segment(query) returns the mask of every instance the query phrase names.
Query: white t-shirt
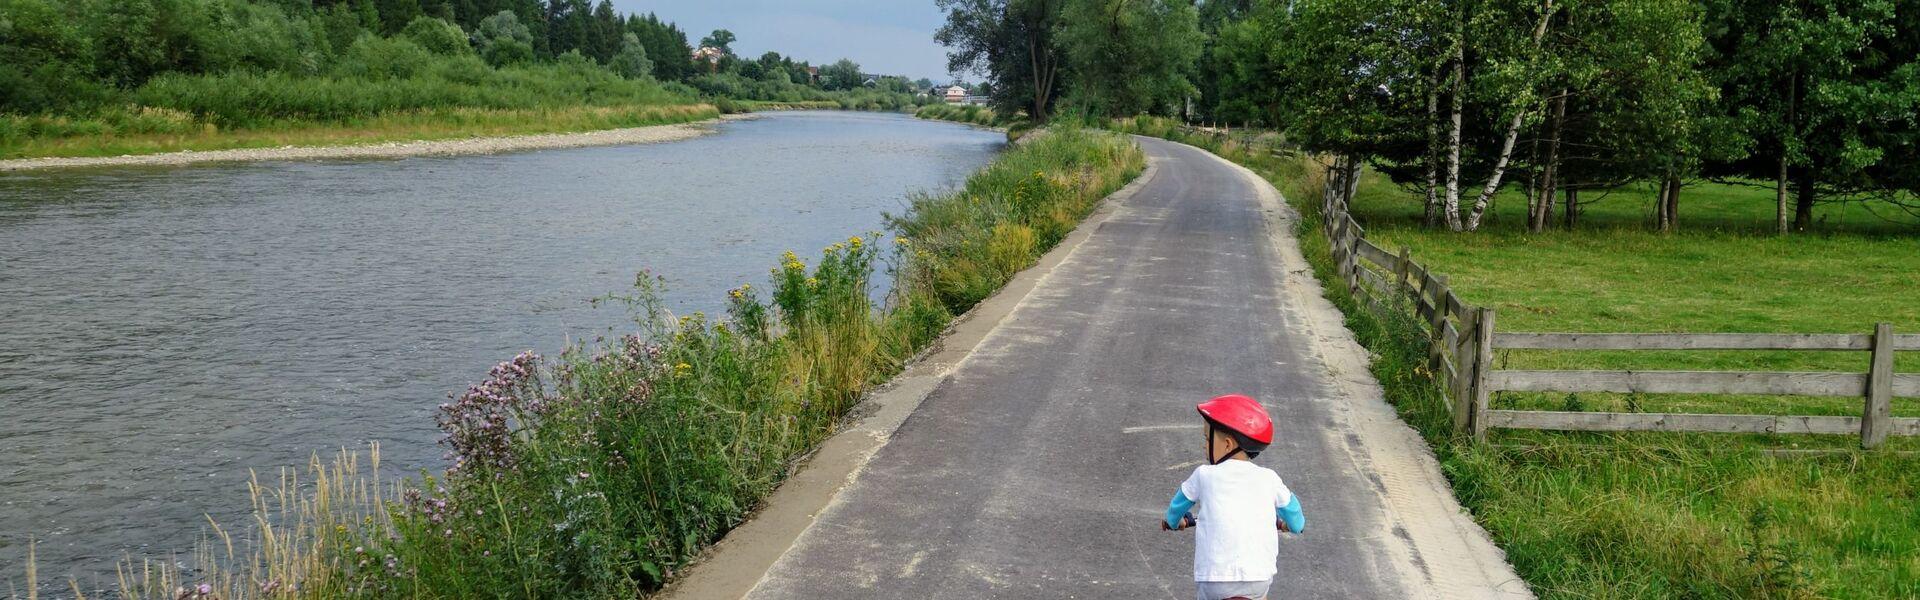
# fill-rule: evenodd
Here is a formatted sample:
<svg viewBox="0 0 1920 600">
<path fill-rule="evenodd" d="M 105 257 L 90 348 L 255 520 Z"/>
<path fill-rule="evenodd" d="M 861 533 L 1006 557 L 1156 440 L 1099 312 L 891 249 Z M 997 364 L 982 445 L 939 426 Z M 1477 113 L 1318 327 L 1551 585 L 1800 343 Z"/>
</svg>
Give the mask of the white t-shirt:
<svg viewBox="0 0 1920 600">
<path fill-rule="evenodd" d="M 1194 578 L 1196 582 L 1267 581 L 1276 574 L 1278 548 L 1277 509 L 1290 503 L 1293 495 L 1274 471 L 1245 460 L 1227 460 L 1220 464 L 1199 466 L 1180 487 L 1181 493 L 1196 504 L 1192 511 L 1198 521 L 1194 562 Z"/>
</svg>

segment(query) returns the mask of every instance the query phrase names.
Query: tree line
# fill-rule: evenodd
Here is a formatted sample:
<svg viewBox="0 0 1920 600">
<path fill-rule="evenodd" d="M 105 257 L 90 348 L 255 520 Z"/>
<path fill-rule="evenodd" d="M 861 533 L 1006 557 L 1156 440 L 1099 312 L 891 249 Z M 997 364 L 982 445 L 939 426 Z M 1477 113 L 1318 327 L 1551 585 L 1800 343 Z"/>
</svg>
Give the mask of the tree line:
<svg viewBox="0 0 1920 600">
<path fill-rule="evenodd" d="M 1530 229 L 1575 225 L 1584 192 L 1599 193 L 1632 183 L 1650 183 L 1657 189 L 1656 218 L 1661 230 L 1676 226 L 1683 189 L 1706 180 L 1772 188 L 1780 232 L 1812 228 L 1817 207 L 1828 202 L 1868 202 L 1874 211 L 1920 211 L 1920 0 L 936 0 L 949 16 L 937 39 L 951 44 L 950 67 L 984 73 L 996 86 L 995 104 L 1044 119 L 1063 101 L 1069 110 L 1108 117 L 1147 113 L 1276 128 L 1304 150 L 1338 157 L 1332 176 L 1351 184 L 1366 165 L 1422 196 L 1429 226 L 1477 230 L 1501 190 L 1523 191 Z"/>
<path fill-rule="evenodd" d="M 0 0 L 0 118 L 17 124 L 34 115 L 126 124 L 139 121 L 145 107 L 182 110 L 228 126 L 275 119 L 329 118 L 441 106 L 524 108 L 531 106 L 665 102 L 674 94 L 736 100 L 825 101 L 856 99 L 853 108 L 893 108 L 912 101 L 911 88 L 900 77 L 880 78 L 870 88 L 858 65 L 846 59 L 820 70 L 832 77 L 813 77 L 814 66 L 772 51 L 748 60 L 731 55 L 732 33 L 721 29 L 700 40 L 725 52 L 715 60 L 696 59 L 687 31 L 653 14 L 622 14 L 607 0 L 257 0 Z M 0 127 L 4 135 L 39 135 L 37 125 Z"/>
</svg>

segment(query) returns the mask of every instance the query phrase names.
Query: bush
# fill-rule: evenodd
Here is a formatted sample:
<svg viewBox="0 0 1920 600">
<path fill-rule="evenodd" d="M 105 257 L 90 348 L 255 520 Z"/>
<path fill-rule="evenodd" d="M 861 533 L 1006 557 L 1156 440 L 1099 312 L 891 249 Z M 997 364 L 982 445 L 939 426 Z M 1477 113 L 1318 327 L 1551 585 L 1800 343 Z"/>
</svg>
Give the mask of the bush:
<svg viewBox="0 0 1920 600">
<path fill-rule="evenodd" d="M 641 43 L 636 35 L 628 32 L 624 37 L 622 47 L 609 66 L 611 70 L 625 78 L 633 79 L 652 78 L 653 63 L 647 56 L 645 47 Z"/>
<path fill-rule="evenodd" d="M 430 52 L 444 56 L 463 55 L 472 51 L 466 34 L 458 25 L 436 18 L 422 16 L 414 19 L 403 29 L 402 36 Z"/>
<path fill-rule="evenodd" d="M 368 34 L 360 37 L 340 56 L 334 72 L 339 75 L 372 80 L 405 79 L 422 73 L 431 65 L 439 60 L 430 51 L 407 38 L 385 38 Z"/>
</svg>

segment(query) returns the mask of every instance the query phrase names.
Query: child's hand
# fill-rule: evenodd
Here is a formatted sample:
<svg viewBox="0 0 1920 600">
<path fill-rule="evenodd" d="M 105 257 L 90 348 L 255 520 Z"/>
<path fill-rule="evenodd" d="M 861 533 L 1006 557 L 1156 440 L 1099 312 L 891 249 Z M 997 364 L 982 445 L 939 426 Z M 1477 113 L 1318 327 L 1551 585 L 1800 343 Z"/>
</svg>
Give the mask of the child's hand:
<svg viewBox="0 0 1920 600">
<path fill-rule="evenodd" d="M 1282 532 L 1292 533 L 1289 528 L 1285 521 L 1281 520 L 1276 520 L 1276 525 L 1278 530 Z"/>
<path fill-rule="evenodd" d="M 1163 520 L 1159 521 L 1160 526 L 1163 531 L 1176 531 L 1183 530 L 1196 524 L 1197 520 L 1190 514 L 1182 517 L 1179 521 L 1177 526 L 1170 526 Z"/>
</svg>

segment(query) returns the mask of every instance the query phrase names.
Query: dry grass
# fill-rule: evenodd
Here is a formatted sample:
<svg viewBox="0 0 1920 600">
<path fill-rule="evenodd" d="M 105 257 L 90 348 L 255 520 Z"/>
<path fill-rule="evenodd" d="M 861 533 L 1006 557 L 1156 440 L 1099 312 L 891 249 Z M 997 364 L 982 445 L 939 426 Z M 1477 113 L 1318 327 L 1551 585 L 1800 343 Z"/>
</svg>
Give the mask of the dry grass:
<svg viewBox="0 0 1920 600">
<path fill-rule="evenodd" d="M 708 104 L 676 105 L 586 106 L 544 109 L 504 109 L 458 108 L 398 112 L 335 123 L 293 121 L 241 129 L 223 129 L 211 123 L 195 121 L 187 125 L 153 128 L 166 132 L 27 138 L 0 149 L 0 158 L 119 156 L 184 151 L 301 146 L 331 146 L 589 131 L 698 121 L 719 117 L 719 110 Z M 152 117 L 173 120 L 192 117 L 181 114 Z M 59 119 L 65 117 L 0 117 L 14 119 Z"/>
</svg>

